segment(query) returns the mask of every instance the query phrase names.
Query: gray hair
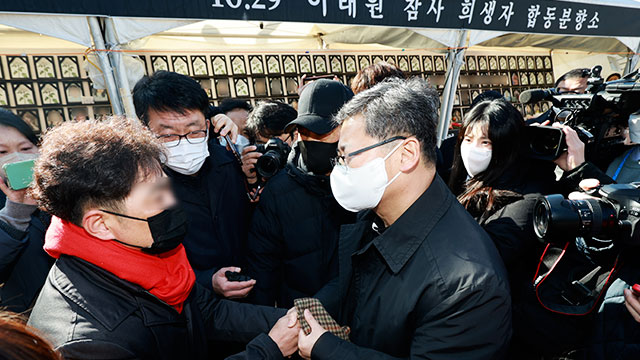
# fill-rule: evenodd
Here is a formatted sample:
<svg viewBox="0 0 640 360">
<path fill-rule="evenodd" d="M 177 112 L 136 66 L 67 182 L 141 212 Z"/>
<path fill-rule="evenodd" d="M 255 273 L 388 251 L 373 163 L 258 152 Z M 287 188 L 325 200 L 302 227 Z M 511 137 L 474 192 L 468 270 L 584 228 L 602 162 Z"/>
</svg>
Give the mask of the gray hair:
<svg viewBox="0 0 640 360">
<path fill-rule="evenodd" d="M 364 117 L 366 134 L 381 141 L 397 135 L 416 137 L 421 144 L 423 157 L 426 162 L 436 164 L 436 131 L 438 119 L 439 95 L 425 80 L 416 77 L 406 80 L 392 78 L 384 81 L 367 90 L 357 94 L 335 115 L 334 120 L 340 124 L 347 119 L 359 114 Z"/>
</svg>

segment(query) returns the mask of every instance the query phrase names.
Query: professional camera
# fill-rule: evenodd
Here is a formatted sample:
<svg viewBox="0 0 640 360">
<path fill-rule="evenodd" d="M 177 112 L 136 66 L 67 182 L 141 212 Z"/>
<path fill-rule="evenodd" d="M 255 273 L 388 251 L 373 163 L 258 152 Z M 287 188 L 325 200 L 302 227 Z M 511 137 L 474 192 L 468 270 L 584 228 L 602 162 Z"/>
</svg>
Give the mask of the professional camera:
<svg viewBox="0 0 640 360">
<path fill-rule="evenodd" d="M 605 166 L 614 158 L 624 151 L 623 144 L 624 140 L 623 131 L 628 125 L 629 115 L 640 109 L 640 76 L 637 71 L 630 74 L 619 80 L 604 83 L 601 73 L 602 66 L 595 66 L 590 72 L 586 94 L 560 94 L 556 89 L 538 90 L 527 90 L 521 94 L 520 101 L 527 104 L 545 100 L 551 100 L 554 106 L 550 120 L 564 124 L 573 128 L 584 143 L 587 159 L 599 166 Z M 527 129 L 529 136 L 529 147 L 533 157 L 550 160 L 557 158 L 566 150 L 566 144 L 564 140 L 564 134 L 560 129 L 548 127 L 531 127 Z"/>
<path fill-rule="evenodd" d="M 270 138 L 266 144 L 256 144 L 257 152 L 264 154 L 258 158 L 255 168 L 259 175 L 265 178 L 269 178 L 273 176 L 286 165 L 288 155 L 291 149 L 289 145 L 279 138 Z"/>
<path fill-rule="evenodd" d="M 591 237 L 606 240 L 612 240 L 616 243 L 628 246 L 640 246 L 640 232 L 637 225 L 640 218 L 640 182 L 630 184 L 614 184 L 602 186 L 594 195 L 600 198 L 580 200 L 569 200 L 558 194 L 547 196 L 536 203 L 534 210 L 533 221 L 535 233 L 539 238 L 548 242 L 561 242 L 578 237 Z"/>
</svg>

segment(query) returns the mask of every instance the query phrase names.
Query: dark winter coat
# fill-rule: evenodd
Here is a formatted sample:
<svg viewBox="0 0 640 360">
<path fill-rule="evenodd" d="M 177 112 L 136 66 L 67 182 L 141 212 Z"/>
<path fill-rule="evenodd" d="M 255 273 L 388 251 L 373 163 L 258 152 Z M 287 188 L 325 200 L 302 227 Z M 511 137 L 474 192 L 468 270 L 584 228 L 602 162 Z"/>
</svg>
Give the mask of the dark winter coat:
<svg viewBox="0 0 640 360">
<path fill-rule="evenodd" d="M 340 277 L 329 283 L 317 296 L 341 325 L 351 326 L 350 342 L 343 341 L 329 333 L 323 334 L 313 348 L 312 359 L 500 359 L 505 357 L 511 334 L 511 306 L 507 276 L 501 260 L 490 238 L 456 200 L 440 177 L 436 176 L 432 184 L 394 224 L 384 230 L 382 224 L 372 211 L 366 212 L 356 224 L 342 226 L 339 253 Z"/>
<path fill-rule="evenodd" d="M 248 199 L 243 175 L 233 156 L 222 146 L 209 142 L 209 155 L 200 171 L 193 176 L 183 175 L 169 169 L 165 169 L 173 183 L 173 189 L 188 217 L 188 232 L 184 240 L 184 244 L 188 258 L 196 274 L 197 282 L 212 291 L 212 276 L 220 267 L 235 266 L 242 266 L 245 258 L 245 251 L 248 222 Z"/>
<path fill-rule="evenodd" d="M 328 281 L 337 276 L 337 247 L 340 225 L 355 222 L 355 214 L 345 210 L 337 203 L 332 194 L 328 176 L 317 176 L 306 172 L 299 156 L 294 155 L 285 168 L 268 181 L 254 214 L 249 234 L 248 247 L 249 274 L 257 281 L 252 293 L 252 302 L 263 305 L 275 305 L 286 308 L 293 306 L 293 299 L 312 296 L 324 286 Z"/>
<path fill-rule="evenodd" d="M 234 359 L 281 359 L 282 355 L 277 346 L 266 334 L 279 318 L 285 314 L 285 310 L 255 306 L 217 299 L 212 293 L 196 283 L 181 313 L 143 289 L 81 259 L 64 255 L 54 264 L 30 317 L 29 324 L 40 331 L 66 359 L 209 359 L 217 349 L 207 349 L 207 340 L 232 340 L 250 343 L 245 353 L 237 355 Z"/>
<path fill-rule="evenodd" d="M 24 232 L 14 228 L 0 220 L 0 285 L 0 303 L 0 307 L 18 313 L 25 312 L 33 305 L 53 263 L 53 259 L 43 251 L 44 236 L 50 220 L 50 215 L 37 210 L 32 216 L 29 226 Z M 0 191 L 0 204 L 5 205 L 5 196 Z"/>
</svg>

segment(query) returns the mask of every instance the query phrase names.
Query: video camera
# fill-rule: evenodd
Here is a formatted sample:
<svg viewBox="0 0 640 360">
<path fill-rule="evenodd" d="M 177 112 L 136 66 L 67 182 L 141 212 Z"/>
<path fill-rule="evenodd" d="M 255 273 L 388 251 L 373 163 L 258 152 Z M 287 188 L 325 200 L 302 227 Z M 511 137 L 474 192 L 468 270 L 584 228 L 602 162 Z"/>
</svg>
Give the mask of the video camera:
<svg viewBox="0 0 640 360">
<path fill-rule="evenodd" d="M 266 144 L 256 144 L 257 149 L 256 151 L 264 154 L 258 158 L 255 167 L 259 175 L 265 178 L 269 178 L 273 176 L 286 165 L 288 156 L 291 150 L 290 146 L 285 142 L 279 138 L 270 138 Z"/>
<path fill-rule="evenodd" d="M 542 240 L 549 242 L 562 242 L 574 237 L 592 237 L 605 240 L 611 239 L 615 243 L 627 246 L 640 246 L 640 231 L 637 224 L 640 219 L 640 182 L 630 184 L 618 184 L 604 185 L 594 194 L 600 198 L 577 200 L 569 200 L 558 194 L 547 196 L 537 202 L 534 208 L 533 222 L 536 235 Z"/>
<path fill-rule="evenodd" d="M 520 95 L 520 102 L 527 104 L 547 100 L 551 101 L 555 108 L 552 112 L 551 121 L 565 124 L 576 130 L 581 140 L 585 143 L 586 157 L 598 166 L 604 166 L 623 151 L 623 131 L 628 125 L 629 115 L 640 109 L 640 75 L 636 71 L 619 80 L 604 83 L 601 73 L 602 67 L 598 65 L 591 69 L 586 94 L 560 94 L 556 89 L 538 90 L 527 90 Z M 549 126 L 532 126 L 527 128 L 529 148 L 532 157 L 547 160 L 552 160 L 560 156 L 567 148 L 563 133 L 560 129 Z"/>
</svg>

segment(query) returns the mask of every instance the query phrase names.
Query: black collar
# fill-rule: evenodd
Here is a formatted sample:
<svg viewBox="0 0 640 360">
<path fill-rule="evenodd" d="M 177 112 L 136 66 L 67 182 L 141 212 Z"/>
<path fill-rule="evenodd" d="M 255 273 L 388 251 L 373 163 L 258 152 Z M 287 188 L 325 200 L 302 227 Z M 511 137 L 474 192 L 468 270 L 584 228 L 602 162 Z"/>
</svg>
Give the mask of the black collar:
<svg viewBox="0 0 640 360">
<path fill-rule="evenodd" d="M 400 217 L 396 222 L 386 229 L 380 228 L 381 222 L 372 211 L 364 217 L 371 228 L 375 222 L 377 226 L 379 235 L 355 254 L 361 254 L 367 251 L 371 246 L 375 246 L 393 273 L 397 274 L 413 255 L 451 205 L 454 198 L 442 179 L 436 174 L 432 183 L 428 188 Z"/>
</svg>

